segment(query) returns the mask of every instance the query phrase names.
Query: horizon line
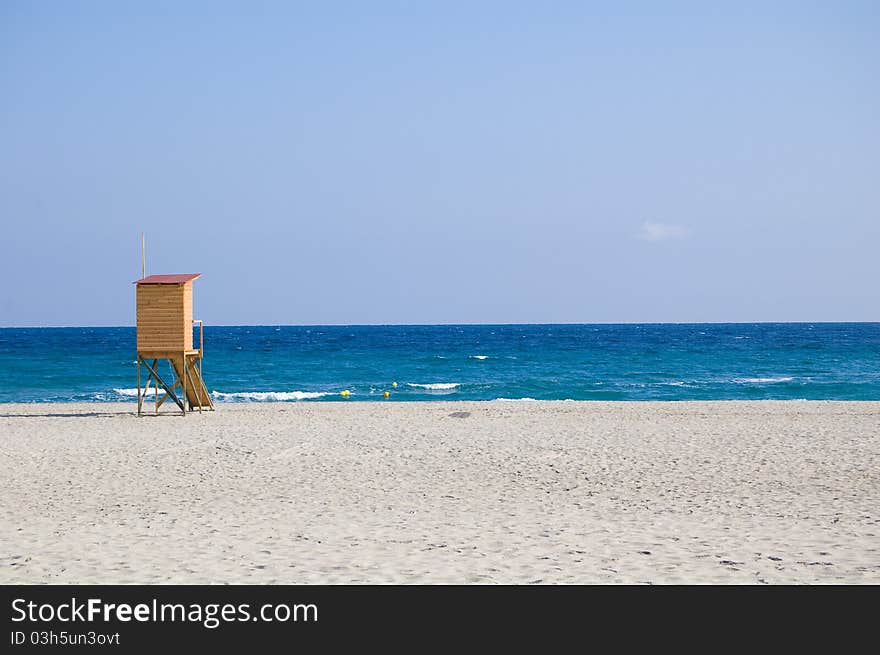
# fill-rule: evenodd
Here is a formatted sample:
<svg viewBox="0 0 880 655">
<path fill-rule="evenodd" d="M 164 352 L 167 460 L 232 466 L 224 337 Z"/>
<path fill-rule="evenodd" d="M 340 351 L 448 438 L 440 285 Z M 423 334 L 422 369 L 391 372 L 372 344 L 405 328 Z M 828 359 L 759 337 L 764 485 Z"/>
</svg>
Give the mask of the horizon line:
<svg viewBox="0 0 880 655">
<path fill-rule="evenodd" d="M 808 321 L 802 320 L 786 321 L 762 320 L 760 321 L 607 321 L 585 322 L 517 322 L 485 323 L 324 323 L 304 324 L 290 323 L 236 324 L 206 324 L 205 327 L 371 327 L 490 327 L 538 326 L 643 325 L 753 325 L 757 324 L 772 325 L 857 324 L 879 324 L 880 320 L 842 320 L 838 321 L 826 320 Z M 59 329 L 82 328 L 137 328 L 134 323 L 124 325 L 14 325 L 0 326 L 0 330 L 5 329 Z"/>
</svg>

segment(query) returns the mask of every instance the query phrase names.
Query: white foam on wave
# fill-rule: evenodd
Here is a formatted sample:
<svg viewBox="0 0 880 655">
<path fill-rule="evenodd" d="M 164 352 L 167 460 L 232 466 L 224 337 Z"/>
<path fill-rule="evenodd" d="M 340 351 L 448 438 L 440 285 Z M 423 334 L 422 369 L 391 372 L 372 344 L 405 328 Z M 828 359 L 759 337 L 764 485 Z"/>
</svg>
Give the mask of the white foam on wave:
<svg viewBox="0 0 880 655">
<path fill-rule="evenodd" d="M 431 383 L 425 384 L 411 383 L 407 383 L 407 386 L 413 388 L 419 388 L 429 390 L 452 390 L 460 386 L 460 383 Z"/>
<path fill-rule="evenodd" d="M 522 398 L 496 398 L 495 401 L 504 402 L 537 402 L 537 399 L 529 397 L 524 397 Z"/>
<path fill-rule="evenodd" d="M 792 377 L 752 377 L 748 378 L 737 378 L 733 379 L 733 382 L 743 384 L 753 384 L 778 383 L 791 382 L 794 378 Z"/>
<path fill-rule="evenodd" d="M 305 400 L 318 398 L 331 395 L 331 392 L 315 392 L 301 391 L 279 392 L 274 391 L 266 392 L 249 391 L 247 392 L 226 392 L 212 391 L 212 396 L 219 400 L 245 400 L 261 402 L 275 401 Z"/>
<path fill-rule="evenodd" d="M 681 381 L 683 380 L 670 380 L 656 383 L 657 385 L 664 386 L 669 386 L 683 388 L 698 388 L 705 383 L 705 381 L 697 380 Z"/>
<path fill-rule="evenodd" d="M 469 357 L 475 359 L 479 360 L 483 360 L 488 359 L 488 356 L 486 355 L 473 355 Z"/>
<path fill-rule="evenodd" d="M 138 397 L 138 388 L 114 388 L 113 392 L 120 395 L 130 397 Z M 156 396 L 156 391 L 155 387 L 151 387 L 146 392 Z"/>
</svg>

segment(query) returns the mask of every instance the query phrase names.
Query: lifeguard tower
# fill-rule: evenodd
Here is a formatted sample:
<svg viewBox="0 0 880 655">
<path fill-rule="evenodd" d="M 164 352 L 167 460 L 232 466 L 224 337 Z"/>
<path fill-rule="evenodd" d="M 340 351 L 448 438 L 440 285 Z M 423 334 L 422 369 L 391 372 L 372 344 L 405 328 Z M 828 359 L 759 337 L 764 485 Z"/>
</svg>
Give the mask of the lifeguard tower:
<svg viewBox="0 0 880 655">
<path fill-rule="evenodd" d="M 213 410 L 213 403 L 202 377 L 203 329 L 202 320 L 193 320 L 193 282 L 201 274 L 175 274 L 171 275 L 150 275 L 135 281 L 136 289 L 137 374 L 138 382 L 138 417 L 142 414 L 143 403 L 152 383 L 155 387 L 155 410 L 156 414 L 166 399 L 171 398 L 185 416 L 188 410 Z M 170 385 L 160 375 L 159 360 L 168 360 L 175 378 Z M 199 325 L 199 348 L 194 350 L 193 331 L 195 323 Z M 143 365 L 148 373 L 145 385 L 141 387 L 141 369 Z M 165 391 L 160 399 L 159 387 Z"/>
</svg>

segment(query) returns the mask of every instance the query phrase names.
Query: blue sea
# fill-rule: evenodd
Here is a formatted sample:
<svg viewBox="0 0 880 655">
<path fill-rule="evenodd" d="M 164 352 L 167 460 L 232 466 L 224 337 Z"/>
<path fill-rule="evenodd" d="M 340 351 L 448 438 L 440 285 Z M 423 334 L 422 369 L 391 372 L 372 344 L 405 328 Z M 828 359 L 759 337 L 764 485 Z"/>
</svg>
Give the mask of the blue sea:
<svg viewBox="0 0 880 655">
<path fill-rule="evenodd" d="M 880 323 L 672 324 L 377 326 L 267 326 L 205 327 L 205 383 L 219 402 L 252 401 L 384 401 L 383 392 L 389 391 L 391 400 L 642 400 L 793 399 L 880 400 Z M 0 402 L 120 401 L 133 399 L 136 393 L 135 332 L 133 327 L 88 328 L 0 328 Z M 347 400 L 339 395 L 343 389 L 351 392 Z"/>
</svg>

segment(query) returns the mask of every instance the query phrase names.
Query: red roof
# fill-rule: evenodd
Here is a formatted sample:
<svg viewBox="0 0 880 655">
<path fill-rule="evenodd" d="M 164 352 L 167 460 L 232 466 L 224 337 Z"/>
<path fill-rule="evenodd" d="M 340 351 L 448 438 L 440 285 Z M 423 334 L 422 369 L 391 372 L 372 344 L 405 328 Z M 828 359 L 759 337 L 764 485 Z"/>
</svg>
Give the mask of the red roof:
<svg viewBox="0 0 880 655">
<path fill-rule="evenodd" d="M 195 279 L 199 277 L 201 273 L 197 273 L 193 274 L 174 274 L 152 275 L 140 279 L 133 282 L 133 284 L 181 284 Z"/>
</svg>

